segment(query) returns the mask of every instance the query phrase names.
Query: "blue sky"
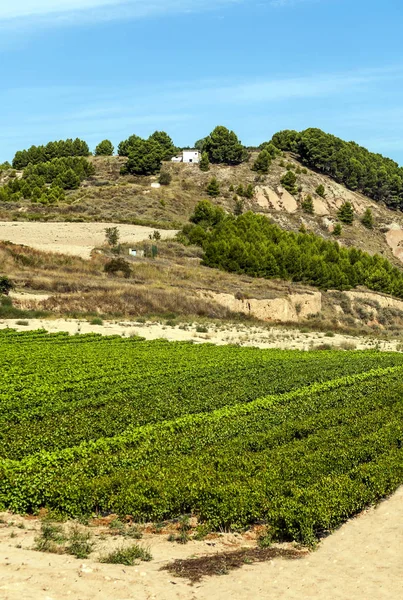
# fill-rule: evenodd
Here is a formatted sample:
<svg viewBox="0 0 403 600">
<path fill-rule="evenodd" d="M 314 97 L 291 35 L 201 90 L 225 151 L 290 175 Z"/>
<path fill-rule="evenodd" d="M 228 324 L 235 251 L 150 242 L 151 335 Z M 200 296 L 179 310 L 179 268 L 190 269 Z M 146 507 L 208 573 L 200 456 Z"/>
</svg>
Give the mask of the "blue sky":
<svg viewBox="0 0 403 600">
<path fill-rule="evenodd" d="M 101 139 L 110 138 L 115 144 L 134 132 L 145 137 L 157 129 L 167 130 L 178 145 L 190 145 L 220 123 L 235 130 L 245 144 L 256 144 L 269 139 L 274 132 L 286 128 L 318 127 L 349 140 L 354 140 L 403 164 L 403 47 L 401 40 L 403 21 L 402 0 L 25 0 L 0 0 L 0 161 L 11 160 L 16 150 L 51 140 L 77 136 L 86 139 L 92 149 Z"/>
</svg>

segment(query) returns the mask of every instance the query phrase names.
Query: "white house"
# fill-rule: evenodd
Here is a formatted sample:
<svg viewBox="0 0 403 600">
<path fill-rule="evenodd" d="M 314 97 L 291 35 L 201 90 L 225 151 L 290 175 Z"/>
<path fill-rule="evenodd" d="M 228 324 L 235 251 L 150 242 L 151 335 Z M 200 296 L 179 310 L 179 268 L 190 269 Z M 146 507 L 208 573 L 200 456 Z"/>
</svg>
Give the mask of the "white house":
<svg viewBox="0 0 403 600">
<path fill-rule="evenodd" d="M 181 155 L 178 155 L 172 158 L 172 162 L 176 162 L 176 163 L 180 162 L 187 163 L 193 163 L 197 164 L 200 162 L 200 158 L 201 156 L 199 151 L 194 149 L 187 149 L 183 151 Z"/>
</svg>

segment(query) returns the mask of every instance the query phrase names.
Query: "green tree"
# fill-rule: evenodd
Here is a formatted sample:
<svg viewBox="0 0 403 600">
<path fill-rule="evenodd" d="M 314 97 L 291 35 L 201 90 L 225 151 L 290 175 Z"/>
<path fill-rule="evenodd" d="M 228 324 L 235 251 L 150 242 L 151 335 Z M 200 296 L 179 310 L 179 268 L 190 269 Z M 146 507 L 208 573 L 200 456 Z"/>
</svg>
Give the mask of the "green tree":
<svg viewBox="0 0 403 600">
<path fill-rule="evenodd" d="M 128 157 L 132 148 L 135 147 L 138 141 L 143 141 L 142 138 L 134 134 L 133 134 L 126 140 L 121 141 L 118 146 L 118 155 L 120 156 L 124 156 Z"/>
<path fill-rule="evenodd" d="M 325 188 L 324 188 L 323 184 L 320 184 L 316 189 L 316 194 L 323 198 L 325 198 L 326 194 Z"/>
<path fill-rule="evenodd" d="M 166 161 L 170 160 L 177 152 L 178 150 L 175 146 L 170 136 L 166 132 L 162 131 L 155 131 L 148 139 L 148 141 L 155 142 L 160 146 L 161 150 L 161 160 Z"/>
<path fill-rule="evenodd" d="M 259 154 L 253 165 L 252 169 L 255 171 L 266 174 L 268 173 L 271 162 L 271 157 L 269 153 L 266 149 L 263 149 Z"/>
<path fill-rule="evenodd" d="M 216 197 L 220 195 L 220 185 L 218 181 L 214 176 L 210 181 L 206 189 L 208 195 L 212 197 Z"/>
<path fill-rule="evenodd" d="M 207 153 L 208 152 L 203 152 L 201 158 L 199 165 L 200 170 L 204 172 L 206 172 L 210 170 L 210 164 L 209 157 Z"/>
<path fill-rule="evenodd" d="M 314 214 L 314 208 L 313 199 L 312 197 L 309 193 L 305 198 L 301 205 L 302 208 L 305 213 L 310 214 Z"/>
<path fill-rule="evenodd" d="M 343 223 L 351 225 L 353 223 L 354 219 L 354 211 L 351 203 L 346 201 L 345 201 L 340 208 L 337 213 L 337 214 L 339 221 L 343 222 Z"/>
<path fill-rule="evenodd" d="M 120 235 L 118 228 L 116 226 L 114 227 L 110 227 L 105 229 L 105 234 L 106 240 L 109 246 L 114 247 L 118 246 Z"/>
<path fill-rule="evenodd" d="M 361 222 L 365 227 L 369 229 L 373 229 L 374 225 L 374 221 L 373 214 L 370 208 L 367 208 L 364 213 L 363 218 L 362 216 Z"/>
<path fill-rule="evenodd" d="M 112 156 L 114 151 L 114 147 L 111 141 L 106 139 L 105 139 L 96 146 L 95 152 L 95 156 Z"/>
<path fill-rule="evenodd" d="M 237 195 L 243 197 L 245 196 L 245 190 L 242 184 L 240 184 L 237 186 L 236 193 Z"/>
<path fill-rule="evenodd" d="M 203 146 L 203 151 L 207 152 L 209 159 L 211 163 L 219 163 L 231 165 L 235 165 L 244 162 L 248 159 L 248 153 L 246 149 L 241 143 L 235 133 L 222 126 L 218 126 L 213 131 L 205 140 Z"/>
<path fill-rule="evenodd" d="M 190 221 L 196 225 L 199 225 L 205 228 L 208 227 L 212 227 L 223 221 L 225 217 L 225 213 L 223 209 L 214 205 L 208 200 L 201 200 L 196 206 L 193 214 L 190 218 Z"/>
<path fill-rule="evenodd" d="M 238 197 L 239 196 L 235 196 L 234 199 L 234 214 L 235 216 L 239 216 L 243 214 L 244 210 L 244 207 L 245 203 L 243 199 Z"/>
<path fill-rule="evenodd" d="M 121 170 L 121 174 L 148 175 L 153 175 L 159 172 L 162 165 L 162 152 L 160 144 L 158 142 L 151 140 L 143 140 L 139 138 L 134 140 L 130 147 L 128 160 L 125 166 Z"/>
<path fill-rule="evenodd" d="M 0 276 L 0 295 L 8 295 L 10 291 L 14 288 L 14 285 L 8 277 L 4 276 Z"/>
<path fill-rule="evenodd" d="M 297 178 L 294 172 L 290 170 L 288 170 L 285 175 L 281 178 L 281 183 L 284 188 L 289 192 L 292 194 L 296 194 L 297 190 L 296 186 Z"/>
<path fill-rule="evenodd" d="M 252 199 L 254 196 L 254 187 L 252 184 L 248 184 L 245 191 L 244 196 L 248 199 Z"/>
<path fill-rule="evenodd" d="M 341 235 L 342 231 L 342 227 L 340 223 L 337 223 L 334 227 L 333 231 L 333 235 L 337 237 L 339 237 Z"/>
</svg>

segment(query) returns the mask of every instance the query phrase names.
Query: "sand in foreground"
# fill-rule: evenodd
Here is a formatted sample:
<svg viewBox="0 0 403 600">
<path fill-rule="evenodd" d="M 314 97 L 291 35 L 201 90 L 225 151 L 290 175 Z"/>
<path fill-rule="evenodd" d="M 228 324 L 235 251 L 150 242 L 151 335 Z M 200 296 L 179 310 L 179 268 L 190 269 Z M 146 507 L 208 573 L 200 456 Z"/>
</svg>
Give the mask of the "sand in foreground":
<svg viewBox="0 0 403 600">
<path fill-rule="evenodd" d="M 257 600 L 261 599 L 366 600 L 401 600 L 403 593 L 403 487 L 393 497 L 345 524 L 341 529 L 323 541 L 318 550 L 304 559 L 289 562 L 277 559 L 269 563 L 251 566 L 247 565 L 231 574 L 212 578 L 190 587 L 186 580 L 176 579 L 158 569 L 170 559 L 230 549 L 219 542 L 214 549 L 205 542 L 196 542 L 183 546 L 170 543 L 158 536 L 144 542 L 150 545 L 155 560 L 133 567 L 101 564 L 90 560 L 82 561 L 70 557 L 39 553 L 27 549 L 33 541 L 33 532 L 18 529 L 16 538 L 10 538 L 10 528 L 0 528 L 0 597 L 5 600 L 175 600 Z"/>
</svg>

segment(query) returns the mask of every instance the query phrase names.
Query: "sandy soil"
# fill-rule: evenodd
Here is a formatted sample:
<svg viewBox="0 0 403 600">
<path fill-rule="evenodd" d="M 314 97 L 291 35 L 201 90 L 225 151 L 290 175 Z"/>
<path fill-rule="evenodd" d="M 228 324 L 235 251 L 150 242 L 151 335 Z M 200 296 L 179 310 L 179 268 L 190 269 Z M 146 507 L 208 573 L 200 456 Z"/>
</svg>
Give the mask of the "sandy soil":
<svg viewBox="0 0 403 600">
<path fill-rule="evenodd" d="M 117 226 L 120 233 L 120 242 L 125 243 L 133 243 L 145 240 L 154 232 L 153 228 L 131 225 L 107 223 L 68 223 L 50 222 L 46 223 L 26 222 L 0 222 L 0 240 L 26 245 L 39 250 L 79 256 L 89 258 L 92 250 L 96 247 L 102 246 L 105 241 L 105 228 Z M 177 232 L 173 230 L 159 230 L 163 239 L 174 237 Z"/>
<path fill-rule="evenodd" d="M 318 599 L 339 600 L 400 600 L 403 596 L 403 487 L 393 497 L 349 522 L 321 543 L 317 551 L 298 561 L 276 559 L 264 564 L 248 565 L 227 575 L 205 579 L 191 586 L 187 580 L 176 578 L 158 569 L 174 559 L 204 555 L 249 545 L 254 542 L 229 534 L 213 541 L 191 542 L 184 546 L 167 542 L 166 535 L 147 535 L 139 543 L 149 548 L 153 556 L 153 561 L 133 567 L 97 563 L 97 552 L 85 561 L 69 557 L 37 552 L 31 549 L 40 523 L 7 514 L 0 515 L 5 523 L 0 528 L 0 597 L 6 600 L 179 600 L 264 600 L 273 598 L 285 600 Z M 101 554 L 123 544 L 120 540 L 110 538 L 106 541 L 99 541 L 97 547 Z"/>
<path fill-rule="evenodd" d="M 205 325 L 206 331 L 200 331 L 200 326 L 196 324 L 181 324 L 174 326 L 169 326 L 159 322 L 138 323 L 131 321 L 119 321 L 113 322 L 105 321 L 103 325 L 93 325 L 87 321 L 71 319 L 44 319 L 16 320 L 9 319 L 0 321 L 0 329 L 11 328 L 21 331 L 28 330 L 44 329 L 52 333 L 65 332 L 72 334 L 98 333 L 104 335 L 121 335 L 127 337 L 138 335 L 150 340 L 163 338 L 172 341 L 192 341 L 200 343 L 212 343 L 222 345 L 229 343 L 262 348 L 272 348 L 310 350 L 325 345 L 361 350 L 372 349 L 376 348 L 383 351 L 395 351 L 401 349 L 401 342 L 396 340 L 379 340 L 375 338 L 349 336 L 335 333 L 332 338 L 321 332 L 302 332 L 296 329 L 290 329 L 277 327 L 251 326 L 239 324 L 213 324 L 209 323 Z"/>
</svg>

